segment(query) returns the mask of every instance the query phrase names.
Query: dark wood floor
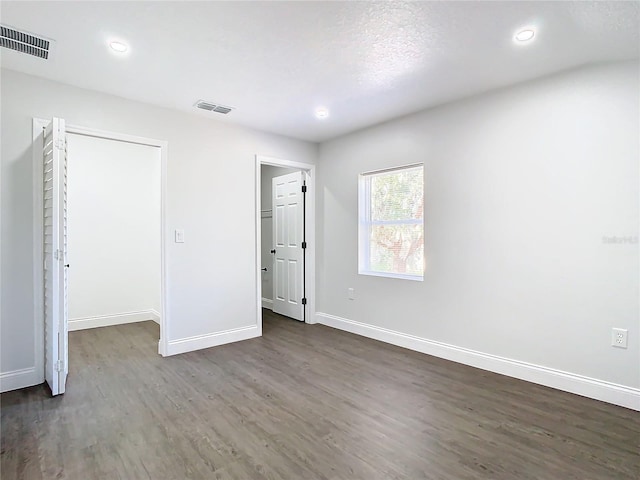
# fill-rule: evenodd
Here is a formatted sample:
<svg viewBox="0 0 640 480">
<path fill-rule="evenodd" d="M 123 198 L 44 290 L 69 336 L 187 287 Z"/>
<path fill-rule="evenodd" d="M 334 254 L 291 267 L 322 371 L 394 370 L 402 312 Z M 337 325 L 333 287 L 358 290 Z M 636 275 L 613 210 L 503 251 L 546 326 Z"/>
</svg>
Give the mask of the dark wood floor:
<svg viewBox="0 0 640 480">
<path fill-rule="evenodd" d="M 70 333 L 70 372 L 66 395 L 50 399 L 42 386 L 1 395 L 1 480 L 74 479 L 242 479 L 348 480 L 357 479 L 541 479 L 548 480 L 639 479 L 640 469 L 640 416 L 636 412 L 423 355 L 325 327 L 306 325 L 265 312 L 264 334 L 262 338 L 163 359 L 156 354 L 158 329 L 152 321 Z"/>
</svg>

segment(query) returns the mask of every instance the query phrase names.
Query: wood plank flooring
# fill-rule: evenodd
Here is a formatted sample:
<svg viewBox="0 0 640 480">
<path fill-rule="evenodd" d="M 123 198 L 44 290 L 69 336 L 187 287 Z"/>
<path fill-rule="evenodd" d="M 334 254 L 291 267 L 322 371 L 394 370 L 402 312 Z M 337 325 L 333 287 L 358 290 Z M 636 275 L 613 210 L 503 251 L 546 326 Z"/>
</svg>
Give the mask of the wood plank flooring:
<svg viewBox="0 0 640 480">
<path fill-rule="evenodd" d="M 1 395 L 1 480 L 75 479 L 177 479 L 284 479 L 307 480 L 447 479 L 638 480 L 640 476 L 640 413 L 419 354 L 319 325 L 306 325 L 265 312 L 264 337 L 164 359 L 157 355 L 158 328 L 152 321 L 70 333 L 70 372 L 66 395 L 51 399 L 43 385 Z"/>
</svg>

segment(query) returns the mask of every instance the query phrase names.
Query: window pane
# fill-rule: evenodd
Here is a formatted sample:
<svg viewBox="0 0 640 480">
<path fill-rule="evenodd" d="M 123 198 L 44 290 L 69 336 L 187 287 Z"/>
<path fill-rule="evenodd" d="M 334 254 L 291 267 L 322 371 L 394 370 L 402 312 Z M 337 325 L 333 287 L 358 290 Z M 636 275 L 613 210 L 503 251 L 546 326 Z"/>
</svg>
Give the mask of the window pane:
<svg viewBox="0 0 640 480">
<path fill-rule="evenodd" d="M 372 271 L 423 276 L 424 271 L 424 250 L 423 246 L 424 238 L 423 224 L 396 224 L 392 225 L 371 225 L 369 266 Z"/>
<path fill-rule="evenodd" d="M 371 217 L 372 221 L 387 220 L 423 219 L 423 167 L 371 176 Z"/>
</svg>

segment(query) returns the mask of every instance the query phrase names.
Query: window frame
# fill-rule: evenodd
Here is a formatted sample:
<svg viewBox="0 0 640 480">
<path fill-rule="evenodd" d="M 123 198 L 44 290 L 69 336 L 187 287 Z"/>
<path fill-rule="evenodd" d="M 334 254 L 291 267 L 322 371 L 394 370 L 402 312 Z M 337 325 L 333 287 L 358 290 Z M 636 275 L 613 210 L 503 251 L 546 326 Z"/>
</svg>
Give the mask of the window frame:
<svg viewBox="0 0 640 480">
<path fill-rule="evenodd" d="M 371 179 L 375 176 L 413 169 L 422 168 L 423 178 L 422 188 L 423 194 L 423 213 L 424 211 L 424 192 L 425 188 L 424 177 L 424 163 L 415 163 L 359 173 L 358 182 L 358 274 L 362 275 L 392 278 L 416 281 L 424 281 L 424 268 L 422 275 L 406 274 L 372 270 L 370 265 L 371 241 L 371 228 L 375 225 L 403 225 L 418 224 L 422 225 L 424 239 L 424 213 L 422 219 L 380 220 L 372 221 L 371 216 Z M 423 259 L 424 257 L 424 241 L 423 243 Z"/>
</svg>

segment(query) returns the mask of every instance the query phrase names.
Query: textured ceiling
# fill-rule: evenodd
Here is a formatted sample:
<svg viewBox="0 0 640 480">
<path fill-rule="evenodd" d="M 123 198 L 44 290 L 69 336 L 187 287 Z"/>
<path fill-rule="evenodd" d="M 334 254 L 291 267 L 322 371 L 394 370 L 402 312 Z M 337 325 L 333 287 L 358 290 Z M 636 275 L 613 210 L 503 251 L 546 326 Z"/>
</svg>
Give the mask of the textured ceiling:
<svg viewBox="0 0 640 480">
<path fill-rule="evenodd" d="M 437 104 L 589 63 L 639 58 L 639 2 L 266 2 L 2 2 L 0 6 L 0 22 L 56 40 L 54 57 L 47 61 L 3 49 L 0 61 L 3 67 L 82 87 L 307 140 L 320 141 Z M 200 98 L 237 108 L 227 116 L 194 110 L 193 103 Z M 511 40 L 516 29 L 531 25 L 538 29 L 534 43 L 518 46 Z M 106 47 L 108 39 L 121 39 L 130 44 L 130 53 L 119 58 Z M 330 108 L 330 118 L 320 121 L 312 114 L 319 104 Z"/>
</svg>

